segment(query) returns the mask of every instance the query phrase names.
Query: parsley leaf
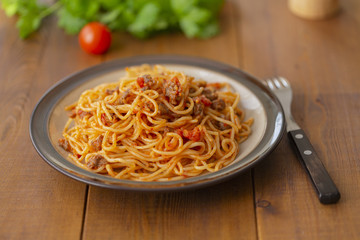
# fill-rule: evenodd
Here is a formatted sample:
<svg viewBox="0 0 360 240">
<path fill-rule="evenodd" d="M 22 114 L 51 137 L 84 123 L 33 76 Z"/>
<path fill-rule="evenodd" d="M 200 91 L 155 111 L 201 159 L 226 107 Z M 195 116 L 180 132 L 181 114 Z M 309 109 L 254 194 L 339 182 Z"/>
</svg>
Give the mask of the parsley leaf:
<svg viewBox="0 0 360 240">
<path fill-rule="evenodd" d="M 41 18 L 36 14 L 31 13 L 23 15 L 22 15 L 17 22 L 16 26 L 19 30 L 19 34 L 21 38 L 25 38 L 31 33 L 35 31 L 39 28 L 41 20 Z"/>
<path fill-rule="evenodd" d="M 20 37 L 25 38 L 40 27 L 42 20 L 47 16 L 56 12 L 58 19 L 58 26 L 64 29 L 67 34 L 77 34 L 87 22 L 98 21 L 104 23 L 112 30 L 126 31 L 139 38 L 146 38 L 160 32 L 178 30 L 182 31 L 189 38 L 209 38 L 215 35 L 219 32 L 219 26 L 217 16 L 223 4 L 223 0 L 96 0 L 92 1 L 86 0 L 59 0 L 51 5 L 39 4 L 40 0 L 1 0 L 1 7 L 8 16 L 18 15 L 18 20 L 16 25 L 19 30 Z"/>
<path fill-rule="evenodd" d="M 74 34 L 78 33 L 81 29 L 87 22 L 85 19 L 72 15 L 72 13 L 65 8 L 61 8 L 58 12 L 58 19 L 59 17 L 58 24 L 59 26 L 64 29 L 66 33 L 70 34 Z"/>
</svg>

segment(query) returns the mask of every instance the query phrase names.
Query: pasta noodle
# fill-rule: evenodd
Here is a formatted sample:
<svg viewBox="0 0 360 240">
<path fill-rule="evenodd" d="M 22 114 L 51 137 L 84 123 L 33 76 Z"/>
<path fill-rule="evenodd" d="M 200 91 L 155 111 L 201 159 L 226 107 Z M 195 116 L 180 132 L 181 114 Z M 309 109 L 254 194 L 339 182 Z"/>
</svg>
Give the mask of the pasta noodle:
<svg viewBox="0 0 360 240">
<path fill-rule="evenodd" d="M 121 78 L 119 82 L 102 84 L 94 88 L 84 91 L 76 103 L 66 107 L 69 112 L 69 118 L 63 130 L 63 137 L 59 139 L 59 145 L 69 152 L 69 157 L 80 167 L 93 172 L 110 176 L 120 179 L 128 179 L 138 181 L 162 181 L 177 180 L 209 172 L 214 172 L 232 163 L 239 152 L 239 144 L 248 138 L 251 132 L 252 119 L 244 120 L 245 116 L 243 111 L 238 107 L 240 98 L 239 94 L 231 92 L 230 86 L 226 83 L 208 83 L 203 80 L 198 80 L 181 72 L 170 70 L 161 65 L 143 65 L 126 68 L 126 76 Z"/>
</svg>

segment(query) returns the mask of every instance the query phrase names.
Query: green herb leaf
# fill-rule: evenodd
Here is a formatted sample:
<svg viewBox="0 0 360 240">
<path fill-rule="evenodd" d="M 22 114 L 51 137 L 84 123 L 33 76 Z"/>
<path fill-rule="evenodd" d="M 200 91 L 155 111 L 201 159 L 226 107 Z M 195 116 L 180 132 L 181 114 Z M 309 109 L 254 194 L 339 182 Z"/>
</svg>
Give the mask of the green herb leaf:
<svg viewBox="0 0 360 240">
<path fill-rule="evenodd" d="M 192 38 L 196 37 L 201 38 L 207 38 L 212 36 L 218 32 L 217 29 L 214 24 L 209 28 L 207 28 L 211 22 L 213 23 L 212 19 L 212 15 L 210 11 L 205 9 L 194 7 L 185 15 L 180 19 L 180 26 L 183 31 L 188 38 Z"/>
<path fill-rule="evenodd" d="M 38 15 L 32 14 L 28 14 L 26 15 L 22 15 L 17 22 L 17 24 L 16 25 L 19 30 L 20 37 L 24 39 L 24 38 L 28 37 L 31 33 L 36 31 L 39 27 L 40 25 L 41 19 Z"/>
<path fill-rule="evenodd" d="M 58 13 L 58 19 L 59 17 L 58 24 L 59 26 L 63 28 L 64 28 L 65 32 L 69 34 L 74 34 L 78 33 L 81 29 L 87 22 L 86 20 L 80 17 L 75 16 L 70 13 L 66 8 L 61 8 Z"/>
<path fill-rule="evenodd" d="M 1 6 L 4 10 L 7 16 L 12 16 L 16 14 L 21 6 L 21 2 L 19 1 L 6 0 L 2 0 L 1 5 Z"/>
<path fill-rule="evenodd" d="M 157 33 L 165 31 L 182 30 L 188 38 L 208 38 L 216 35 L 219 31 L 219 26 L 217 18 L 218 13 L 222 6 L 224 0 L 96 0 L 92 1 L 86 0 L 58 0 L 53 5 L 47 6 L 40 4 L 40 0 L 1 0 L 1 7 L 8 16 L 16 15 L 20 16 L 17 23 L 22 39 L 26 37 L 40 27 L 42 19 L 56 12 L 58 17 L 58 25 L 70 34 L 77 34 L 85 24 L 92 21 L 99 21 L 105 24 L 112 30 L 116 30 L 127 31 L 139 38 L 145 38 Z"/>
<path fill-rule="evenodd" d="M 128 28 L 129 32 L 140 38 L 144 38 L 148 36 L 154 27 L 154 25 L 158 19 L 160 11 L 160 9 L 156 4 L 152 3 L 148 3 L 141 9 L 137 16 L 135 20 L 132 24 L 130 24 Z"/>
<path fill-rule="evenodd" d="M 171 6 L 176 14 L 179 16 L 180 16 L 187 13 L 188 12 L 194 7 L 197 5 L 198 1 L 199 0 L 190 0 L 186 1 L 182 0 L 171 0 Z"/>
<path fill-rule="evenodd" d="M 99 20 L 100 22 L 106 25 L 112 30 L 125 30 L 127 25 L 125 23 L 122 18 L 122 15 L 123 17 L 125 11 L 126 11 L 123 5 L 121 5 L 108 12 L 104 13 L 100 15 Z"/>
</svg>

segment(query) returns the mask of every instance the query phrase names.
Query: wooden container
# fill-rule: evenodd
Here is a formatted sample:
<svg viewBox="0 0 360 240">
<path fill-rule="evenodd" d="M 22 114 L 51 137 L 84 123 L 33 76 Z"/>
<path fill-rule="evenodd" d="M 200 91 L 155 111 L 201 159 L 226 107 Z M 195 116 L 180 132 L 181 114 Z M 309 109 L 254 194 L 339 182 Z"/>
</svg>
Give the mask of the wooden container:
<svg viewBox="0 0 360 240">
<path fill-rule="evenodd" d="M 291 12 L 300 17 L 307 19 L 316 20 L 325 19 L 334 16 L 339 10 L 339 1 L 337 0 L 288 0 L 288 5 L 291 11 Z"/>
</svg>

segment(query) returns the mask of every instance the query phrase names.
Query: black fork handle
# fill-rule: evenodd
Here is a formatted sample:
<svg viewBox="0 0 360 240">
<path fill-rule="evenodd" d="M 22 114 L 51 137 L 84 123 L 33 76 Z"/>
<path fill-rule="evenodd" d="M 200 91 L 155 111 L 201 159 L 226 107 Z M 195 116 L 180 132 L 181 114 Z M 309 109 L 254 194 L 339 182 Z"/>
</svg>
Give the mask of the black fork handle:
<svg viewBox="0 0 360 240">
<path fill-rule="evenodd" d="M 340 193 L 335 184 L 328 173 L 320 159 L 317 155 L 314 149 L 309 140 L 302 129 L 297 130 L 289 131 L 288 136 L 298 156 L 300 161 L 306 170 L 307 173 L 310 178 L 315 189 L 317 193 L 319 199 L 322 204 L 332 204 L 337 202 L 340 198 Z"/>
</svg>

